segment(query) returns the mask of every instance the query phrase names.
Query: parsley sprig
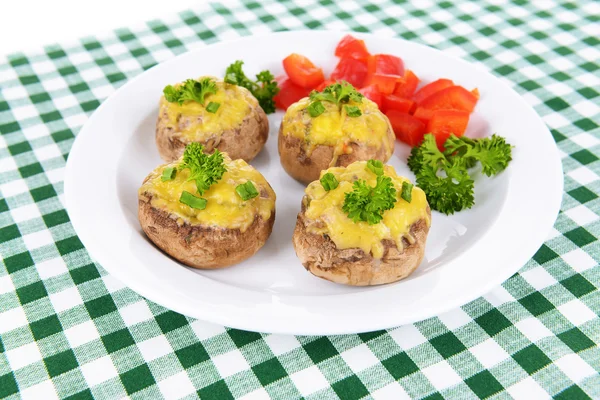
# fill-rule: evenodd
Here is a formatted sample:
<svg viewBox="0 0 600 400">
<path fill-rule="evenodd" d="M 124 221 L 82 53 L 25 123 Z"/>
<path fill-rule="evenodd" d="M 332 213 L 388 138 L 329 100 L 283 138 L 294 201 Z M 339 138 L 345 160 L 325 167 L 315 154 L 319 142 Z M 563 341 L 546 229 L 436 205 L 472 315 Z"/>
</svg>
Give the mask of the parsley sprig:
<svg viewBox="0 0 600 400">
<path fill-rule="evenodd" d="M 180 85 L 176 87 L 169 85 L 164 88 L 163 93 L 167 102 L 177 102 L 180 106 L 186 101 L 194 101 L 202 105 L 204 105 L 206 94 L 215 94 L 217 91 L 217 86 L 215 82 L 212 78 L 205 77 L 199 80 L 188 79 Z"/>
<path fill-rule="evenodd" d="M 186 146 L 183 157 L 183 159 L 178 168 L 178 170 L 190 169 L 190 174 L 187 181 L 195 181 L 199 195 L 203 195 L 205 191 L 209 189 L 211 185 L 219 181 L 226 171 L 223 155 L 217 148 L 210 156 L 204 153 L 204 148 L 200 143 L 193 142 Z"/>
<path fill-rule="evenodd" d="M 362 101 L 363 95 L 356 90 L 350 83 L 343 81 L 342 82 L 329 85 L 322 92 L 312 91 L 310 94 L 309 98 L 311 102 L 307 108 L 308 111 L 311 117 L 315 118 L 322 114 L 326 110 L 322 103 L 324 101 L 336 104 L 340 110 L 343 105 L 348 103 L 351 101 L 361 103 Z M 362 115 L 362 113 L 359 107 L 350 105 L 345 105 L 345 110 L 348 116 L 353 117 L 358 117 Z"/>
<path fill-rule="evenodd" d="M 489 138 L 473 139 L 451 135 L 445 143 L 445 150 L 441 153 L 436 144 L 435 137 L 431 134 L 426 134 L 421 145 L 414 147 L 408 160 L 408 167 L 416 174 L 416 183 L 425 193 L 432 209 L 448 214 L 470 208 L 474 205 L 474 182 L 468 173 L 468 169 L 474 167 L 478 161 L 482 164 L 482 173 L 488 176 L 493 176 L 504 170 L 512 159 L 511 154 L 512 147 L 502 137 L 495 135 Z"/>
<path fill-rule="evenodd" d="M 254 97 L 258 100 L 259 104 L 267 114 L 275 112 L 275 103 L 273 98 L 280 90 L 271 72 L 267 70 L 262 71 L 256 75 L 256 81 L 253 81 L 246 76 L 242 69 L 243 61 L 238 60 L 227 67 L 224 80 L 226 83 L 233 84 L 244 87 L 250 91 Z"/>
<path fill-rule="evenodd" d="M 396 195 L 396 190 L 390 177 L 384 176 L 381 163 L 374 160 L 370 160 L 366 167 L 377 175 L 376 185 L 373 187 L 369 186 L 365 180 L 358 180 L 353 183 L 353 191 L 345 194 L 345 198 L 342 210 L 355 222 L 364 221 L 371 225 L 379 223 L 382 219 L 385 211 L 393 208 L 397 200 Z"/>
</svg>

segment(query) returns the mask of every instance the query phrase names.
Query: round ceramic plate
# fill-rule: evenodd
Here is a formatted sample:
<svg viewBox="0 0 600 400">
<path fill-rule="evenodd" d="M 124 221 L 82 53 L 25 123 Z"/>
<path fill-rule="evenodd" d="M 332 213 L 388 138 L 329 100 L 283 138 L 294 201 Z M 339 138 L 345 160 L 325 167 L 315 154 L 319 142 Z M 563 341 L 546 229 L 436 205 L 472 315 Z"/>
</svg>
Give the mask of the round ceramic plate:
<svg viewBox="0 0 600 400">
<path fill-rule="evenodd" d="M 543 242 L 558 213 L 562 192 L 562 171 L 557 149 L 550 133 L 537 114 L 509 87 L 482 69 L 434 49 L 404 40 L 356 34 L 365 40 L 370 52 L 396 54 L 426 82 L 445 76 L 468 88 L 478 88 L 481 96 L 468 128 L 467 136 L 480 137 L 498 133 L 514 145 L 513 160 L 506 171 L 491 179 L 475 173 L 475 207 L 448 217 L 434 211 L 424 261 L 412 275 L 398 283 L 374 287 L 349 287 L 322 280 L 307 272 L 296 257 L 291 241 L 304 187 L 287 175 L 280 165 L 277 149 L 277 135 L 282 113 L 270 114 L 270 137 L 264 149 L 251 164 L 264 174 L 277 194 L 277 216 L 272 234 L 266 245 L 253 257 L 240 264 L 222 270 L 206 271 L 190 269 L 175 261 L 156 248 L 141 231 L 137 216 L 137 191 L 144 177 L 161 163 L 154 140 L 159 97 L 165 85 L 202 75 L 223 76 L 226 67 L 235 60 L 243 60 L 246 73 L 251 76 L 263 69 L 269 69 L 276 75 L 283 73 L 281 60 L 292 52 L 303 54 L 330 73 L 337 60 L 332 54 L 343 33 L 320 31 L 294 31 L 219 43 L 180 55 L 147 71 L 125 85 L 100 106 L 78 135 L 68 159 L 65 182 L 65 193 L 68 212 L 77 233 L 92 256 L 110 273 L 144 297 L 182 314 L 245 330 L 294 334 L 338 334 L 371 331 L 417 321 L 433 316 L 477 298 L 512 275 L 530 259 Z M 415 179 L 405 164 L 410 148 L 399 143 L 389 163 L 401 174 Z"/>
</svg>

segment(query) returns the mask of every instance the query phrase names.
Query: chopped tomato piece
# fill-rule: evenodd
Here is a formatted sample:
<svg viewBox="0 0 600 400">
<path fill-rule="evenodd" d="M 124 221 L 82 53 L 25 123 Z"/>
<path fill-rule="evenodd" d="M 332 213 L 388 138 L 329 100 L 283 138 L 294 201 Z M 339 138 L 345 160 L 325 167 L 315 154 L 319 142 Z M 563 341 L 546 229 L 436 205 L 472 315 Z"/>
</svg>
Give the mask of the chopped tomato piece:
<svg viewBox="0 0 600 400">
<path fill-rule="evenodd" d="M 281 76 L 275 79 L 277 80 L 280 90 L 277 95 L 274 96 L 274 100 L 277 108 L 285 110 L 292 104 L 303 98 L 308 96 L 310 92 L 310 89 L 300 87 L 292 82 L 291 80 L 284 76 Z"/>
<path fill-rule="evenodd" d="M 320 85 L 315 88 L 315 90 L 320 92 L 322 91 L 328 86 L 334 83 L 336 83 L 335 82 L 329 79 L 325 79 Z"/>
<path fill-rule="evenodd" d="M 415 93 L 413 99 L 416 103 L 420 104 L 424 100 L 431 95 L 441 90 L 454 85 L 453 81 L 446 79 L 442 78 L 428 84 L 424 86 Z"/>
<path fill-rule="evenodd" d="M 477 97 L 478 100 L 480 98 L 480 94 L 478 88 L 476 88 L 472 90 L 471 93 Z"/>
<path fill-rule="evenodd" d="M 317 67 L 306 57 L 296 53 L 292 53 L 283 60 L 283 66 L 290 80 L 297 85 L 304 88 L 314 88 L 324 81 L 324 75 L 322 69 Z"/>
<path fill-rule="evenodd" d="M 422 107 L 427 108 L 431 110 L 446 109 L 466 111 L 470 113 L 472 112 L 478 100 L 478 98 L 471 92 L 460 86 L 452 86 L 447 88 L 440 90 L 424 99 L 419 105 Z"/>
<path fill-rule="evenodd" d="M 463 135 L 467 127 L 469 120 L 469 112 L 460 110 L 435 110 L 432 117 L 428 122 L 426 130 L 434 135 L 439 149 L 443 150 L 443 146 L 447 138 L 452 134 L 453 134 L 459 137 Z"/>
<path fill-rule="evenodd" d="M 405 98 L 411 98 L 415 91 L 419 83 L 419 78 L 410 70 L 406 70 L 404 76 L 399 79 L 396 84 L 394 91 L 394 95 Z"/>
<path fill-rule="evenodd" d="M 383 97 L 383 111 L 386 112 L 390 110 L 393 110 L 405 113 L 409 113 L 415 104 L 414 101 L 410 100 L 392 94 Z"/>
<path fill-rule="evenodd" d="M 393 75 L 374 74 L 371 80 L 370 84 L 376 86 L 383 95 L 388 95 L 394 92 L 397 80 L 401 77 Z"/>
<path fill-rule="evenodd" d="M 359 40 L 348 34 L 341 39 L 337 46 L 335 50 L 335 56 L 342 58 L 347 57 L 353 58 L 355 59 L 366 60 L 370 55 L 363 40 Z"/>
<path fill-rule="evenodd" d="M 366 62 L 348 57 L 341 58 L 331 75 L 330 79 L 334 81 L 346 81 L 355 87 L 358 88 L 362 87 L 367 76 L 367 66 Z"/>
<path fill-rule="evenodd" d="M 376 103 L 380 110 L 382 107 L 383 97 L 381 93 L 376 86 L 372 85 L 369 86 L 366 86 L 360 89 L 359 88 L 359 92 L 365 96 L 367 98 Z"/>
<path fill-rule="evenodd" d="M 390 121 L 392 127 L 397 138 L 402 141 L 413 147 L 420 144 L 426 131 L 426 125 L 418 119 L 408 114 L 393 110 L 389 110 L 386 114 Z"/>
<path fill-rule="evenodd" d="M 414 113 L 413 114 L 414 117 L 420 120 L 426 124 L 429 120 L 433 117 L 434 111 L 421 107 L 417 107 Z"/>
</svg>

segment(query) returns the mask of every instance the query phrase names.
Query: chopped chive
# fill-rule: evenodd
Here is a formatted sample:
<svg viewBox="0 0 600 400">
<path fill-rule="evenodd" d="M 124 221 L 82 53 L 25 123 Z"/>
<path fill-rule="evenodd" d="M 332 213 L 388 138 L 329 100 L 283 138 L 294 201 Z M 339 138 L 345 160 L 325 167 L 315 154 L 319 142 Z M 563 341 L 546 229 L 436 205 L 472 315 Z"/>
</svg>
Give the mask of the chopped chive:
<svg viewBox="0 0 600 400">
<path fill-rule="evenodd" d="M 362 113 L 359 107 L 346 105 L 345 108 L 346 112 L 349 117 L 359 117 L 363 114 Z"/>
<path fill-rule="evenodd" d="M 174 179 L 176 175 L 176 168 L 174 167 L 168 167 L 164 169 L 161 177 L 161 181 L 169 181 Z"/>
<path fill-rule="evenodd" d="M 320 115 L 326 110 L 322 103 L 319 101 L 315 101 L 310 104 L 307 109 L 308 109 L 310 116 L 314 118 L 319 116 Z"/>
<path fill-rule="evenodd" d="M 384 167 L 382 162 L 378 160 L 373 160 L 373 159 L 367 161 L 367 168 L 377 175 L 378 176 L 379 176 L 383 175 L 384 171 Z"/>
<path fill-rule="evenodd" d="M 233 84 L 237 85 L 238 83 L 235 73 L 227 73 L 224 78 L 224 82 L 229 84 Z"/>
<path fill-rule="evenodd" d="M 326 173 L 321 177 L 320 182 L 325 190 L 328 191 L 335 189 L 338 187 L 339 183 L 335 176 L 331 173 Z"/>
<path fill-rule="evenodd" d="M 405 180 L 402 184 L 401 197 L 410 204 L 412 199 L 412 194 L 413 184 L 410 183 L 406 181 Z"/>
<path fill-rule="evenodd" d="M 180 197 L 179 201 L 184 204 L 189 206 L 192 208 L 201 210 L 205 209 L 207 204 L 207 200 L 206 199 L 195 196 L 189 192 L 185 191 L 183 191 Z"/>
<path fill-rule="evenodd" d="M 235 191 L 236 189 L 237 194 L 245 201 L 249 200 L 255 197 L 259 194 L 254 185 L 251 181 L 247 181 L 247 182 L 237 185 Z"/>
<path fill-rule="evenodd" d="M 216 113 L 220 106 L 220 103 L 212 102 L 208 102 L 210 103 L 206 106 L 206 110 L 211 113 Z"/>
</svg>

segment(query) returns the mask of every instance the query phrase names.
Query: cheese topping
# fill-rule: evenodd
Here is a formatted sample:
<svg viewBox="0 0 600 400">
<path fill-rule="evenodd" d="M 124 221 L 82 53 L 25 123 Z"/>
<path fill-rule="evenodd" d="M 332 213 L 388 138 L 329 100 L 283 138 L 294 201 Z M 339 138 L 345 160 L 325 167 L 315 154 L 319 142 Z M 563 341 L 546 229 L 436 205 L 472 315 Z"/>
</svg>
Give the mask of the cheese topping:
<svg viewBox="0 0 600 400">
<path fill-rule="evenodd" d="M 222 132 L 240 126 L 251 110 L 257 107 L 258 102 L 246 88 L 235 85 L 216 80 L 217 93 L 210 93 L 205 96 L 205 104 L 202 105 L 194 101 L 186 101 L 181 105 L 169 102 L 162 96 L 160 100 L 159 115 L 166 115 L 168 120 L 168 126 L 172 127 L 175 132 L 188 141 L 203 141 L 215 136 L 219 137 Z M 221 103 L 215 114 L 211 113 L 204 108 L 211 102 Z"/>
<path fill-rule="evenodd" d="M 324 101 L 322 103 L 326 111 L 313 119 L 307 109 L 310 103 L 309 98 L 304 98 L 290 106 L 282 120 L 283 134 L 292 136 L 302 140 L 305 144 L 305 151 L 309 157 L 315 147 L 319 145 L 326 145 L 334 147 L 334 158 L 330 166 L 335 165 L 338 156 L 352 150 L 348 143 L 363 143 L 377 149 L 384 145 L 388 159 L 391 155 L 393 150 L 387 131 L 392 129 L 388 119 L 378 108 L 376 104 L 363 96 L 362 102 L 349 101 L 346 105 L 358 107 L 361 111 L 362 115 L 358 117 L 351 117 L 347 115 L 343 105 L 340 110 L 336 104 Z"/>
<path fill-rule="evenodd" d="M 139 188 L 139 196 L 143 199 L 147 194 L 152 195 L 151 204 L 155 208 L 163 210 L 176 216 L 179 224 L 187 223 L 241 230 L 243 232 L 252 224 L 256 215 L 261 216 L 265 220 L 269 219 L 274 211 L 276 195 L 262 174 L 242 160 L 232 160 L 224 154 L 224 160 L 227 171 L 223 175 L 222 179 L 210 187 L 201 197 L 207 200 L 207 204 L 204 210 L 195 209 L 179 202 L 182 191 L 187 191 L 199 197 L 195 182 L 187 180 L 190 174 L 189 169 L 178 170 L 174 179 L 170 181 L 161 181 L 161 175 L 166 167 L 177 167 L 180 161 L 162 165 L 152 171 L 150 178 Z M 244 201 L 235 191 L 236 186 L 251 180 L 259 193 L 257 197 Z"/>
<path fill-rule="evenodd" d="M 373 188 L 376 184 L 377 176 L 366 167 L 367 161 L 358 161 L 345 168 L 341 167 L 335 167 L 321 172 L 321 176 L 326 173 L 332 173 L 340 183 L 336 189 L 326 191 L 318 180 L 311 183 L 305 190 L 306 195 L 305 199 L 307 207 L 305 213 L 309 221 L 307 230 L 312 233 L 326 235 L 332 240 L 339 249 L 358 248 L 376 258 L 382 258 L 384 251 L 384 247 L 381 241 L 385 239 L 393 240 L 400 251 L 403 247 L 403 238 L 412 244 L 415 240 L 410 233 L 410 226 L 423 218 L 429 227 L 430 220 L 427 210 L 428 205 L 425 194 L 419 187 L 413 187 L 411 204 L 400 197 L 403 182 L 409 180 L 396 174 L 394 168 L 388 165 L 384 166 L 384 175 L 390 177 L 395 187 L 397 199 L 393 209 L 385 211 L 381 223 L 370 225 L 364 221 L 355 222 L 346 215 L 342 209 L 344 202 L 345 194 L 352 191 L 353 182 L 357 180 L 364 180 Z"/>
</svg>

